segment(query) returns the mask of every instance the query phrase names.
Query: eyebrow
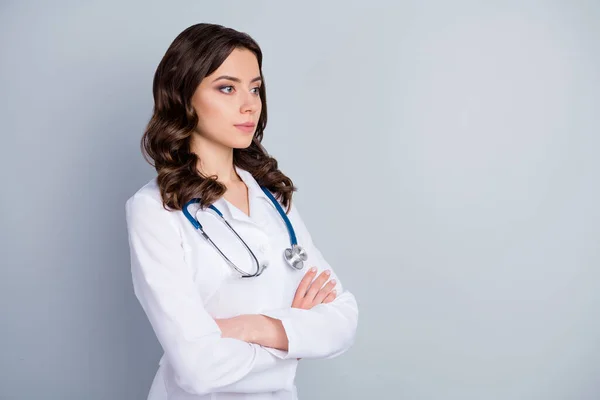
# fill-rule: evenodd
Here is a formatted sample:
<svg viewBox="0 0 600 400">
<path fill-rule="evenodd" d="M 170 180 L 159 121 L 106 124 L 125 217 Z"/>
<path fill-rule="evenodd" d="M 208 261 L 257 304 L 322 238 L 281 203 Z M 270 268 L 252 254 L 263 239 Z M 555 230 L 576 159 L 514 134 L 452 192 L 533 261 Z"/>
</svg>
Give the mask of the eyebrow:
<svg viewBox="0 0 600 400">
<path fill-rule="evenodd" d="M 241 80 L 238 78 L 230 76 L 224 75 L 213 80 L 213 82 L 224 79 L 229 80 L 236 82 L 241 83 Z M 250 83 L 252 83 L 258 81 L 262 81 L 262 78 L 259 76 L 251 80 Z"/>
</svg>

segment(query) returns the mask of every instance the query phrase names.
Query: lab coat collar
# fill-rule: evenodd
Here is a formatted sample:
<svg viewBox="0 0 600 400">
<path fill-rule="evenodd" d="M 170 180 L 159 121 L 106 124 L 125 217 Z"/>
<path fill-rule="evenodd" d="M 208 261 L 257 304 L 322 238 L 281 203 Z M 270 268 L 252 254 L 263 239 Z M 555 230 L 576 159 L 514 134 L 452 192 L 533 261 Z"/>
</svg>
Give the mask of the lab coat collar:
<svg viewBox="0 0 600 400">
<path fill-rule="evenodd" d="M 250 198 L 263 199 L 271 203 L 270 199 L 269 199 L 251 173 L 239 167 L 235 166 L 236 171 L 240 177 L 244 182 L 248 188 L 248 194 Z"/>
<path fill-rule="evenodd" d="M 248 189 L 248 193 L 250 210 L 250 218 L 241 210 L 227 201 L 222 197 L 215 201 L 215 204 L 219 210 L 225 214 L 226 219 L 230 218 L 236 220 L 260 225 L 263 221 L 262 214 L 260 214 L 260 202 L 265 201 L 275 208 L 271 201 L 263 191 L 259 184 L 254 178 L 251 173 L 239 167 L 235 166 L 235 170 L 246 185 Z"/>
</svg>

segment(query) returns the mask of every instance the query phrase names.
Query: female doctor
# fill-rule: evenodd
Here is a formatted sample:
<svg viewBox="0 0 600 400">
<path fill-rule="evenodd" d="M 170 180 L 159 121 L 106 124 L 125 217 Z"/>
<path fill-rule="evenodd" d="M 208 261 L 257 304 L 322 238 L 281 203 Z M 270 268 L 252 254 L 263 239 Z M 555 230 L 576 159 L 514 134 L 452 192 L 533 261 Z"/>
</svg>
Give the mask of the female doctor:
<svg viewBox="0 0 600 400">
<path fill-rule="evenodd" d="M 262 70 L 262 52 L 256 42 L 246 34 L 215 24 L 197 24 L 181 32 L 170 46 L 157 68 L 153 81 L 154 110 L 142 139 L 144 156 L 156 169 L 157 175 L 127 200 L 126 211 L 134 291 L 164 351 L 149 394 L 148 400 L 211 399 L 297 399 L 295 376 L 298 360 L 304 358 L 332 358 L 346 351 L 354 342 L 358 313 L 356 299 L 341 283 L 314 243 L 291 197 L 296 188 L 261 144 L 267 120 L 265 86 Z"/>
</svg>

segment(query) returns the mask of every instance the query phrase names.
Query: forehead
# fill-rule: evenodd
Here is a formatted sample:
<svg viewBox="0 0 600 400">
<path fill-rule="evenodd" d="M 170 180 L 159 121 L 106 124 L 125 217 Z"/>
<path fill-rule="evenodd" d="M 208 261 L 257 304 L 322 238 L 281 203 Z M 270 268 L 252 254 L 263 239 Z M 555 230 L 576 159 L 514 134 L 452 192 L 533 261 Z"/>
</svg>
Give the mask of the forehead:
<svg viewBox="0 0 600 400">
<path fill-rule="evenodd" d="M 230 55 L 225 60 L 211 75 L 207 76 L 207 78 L 214 78 L 222 75 L 226 75 L 239 78 L 242 82 L 251 80 L 260 75 L 260 71 L 257 59 L 252 51 L 245 49 L 234 49 Z"/>
</svg>

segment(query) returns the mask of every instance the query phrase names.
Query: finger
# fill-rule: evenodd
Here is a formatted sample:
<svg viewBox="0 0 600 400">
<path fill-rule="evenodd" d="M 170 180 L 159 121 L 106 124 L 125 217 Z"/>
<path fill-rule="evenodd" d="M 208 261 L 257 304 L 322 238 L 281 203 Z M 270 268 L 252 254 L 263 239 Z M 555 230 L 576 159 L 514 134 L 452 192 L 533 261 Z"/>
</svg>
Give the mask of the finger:
<svg viewBox="0 0 600 400">
<path fill-rule="evenodd" d="M 329 303 L 335 300 L 337 294 L 335 289 L 327 295 L 323 301 L 324 304 Z"/>
<path fill-rule="evenodd" d="M 298 286 L 296 293 L 302 297 L 304 297 L 310 286 L 312 281 L 313 281 L 317 271 L 317 267 L 312 267 L 305 275 Z"/>
<path fill-rule="evenodd" d="M 312 267 L 305 275 L 300 282 L 297 289 L 294 297 L 294 301 L 292 307 L 304 298 L 309 287 L 317 271 L 316 267 Z"/>
<path fill-rule="evenodd" d="M 305 296 L 305 300 L 313 301 L 315 297 L 319 291 L 323 286 L 329 277 L 331 271 L 327 270 L 321 273 L 311 284 Z"/>
<path fill-rule="evenodd" d="M 321 304 L 323 301 L 330 293 L 334 288 L 336 284 L 336 283 L 335 279 L 331 279 L 325 286 L 321 288 L 317 294 L 314 299 L 314 304 Z"/>
</svg>

